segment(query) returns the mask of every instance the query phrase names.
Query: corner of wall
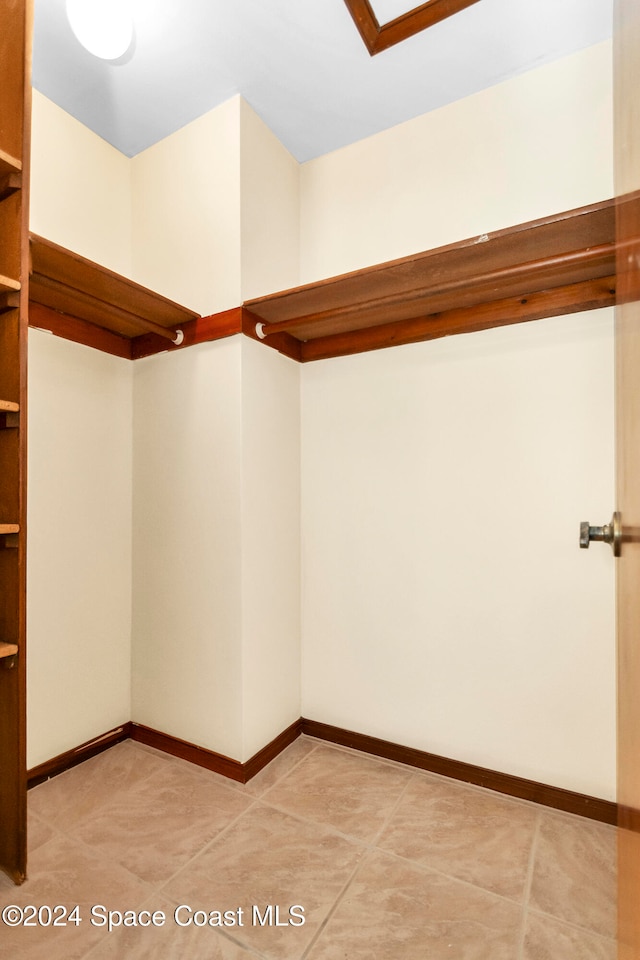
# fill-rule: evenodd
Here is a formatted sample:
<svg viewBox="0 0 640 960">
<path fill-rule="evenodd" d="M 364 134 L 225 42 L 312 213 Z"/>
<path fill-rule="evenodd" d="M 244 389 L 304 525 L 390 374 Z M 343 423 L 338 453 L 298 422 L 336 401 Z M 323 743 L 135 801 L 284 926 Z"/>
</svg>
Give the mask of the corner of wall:
<svg viewBox="0 0 640 960">
<path fill-rule="evenodd" d="M 236 307 L 241 303 L 240 171 L 240 98 L 235 96 L 132 159 L 133 263 L 137 281 L 205 316 Z"/>
<path fill-rule="evenodd" d="M 241 100 L 240 118 L 241 226 L 242 300 L 247 300 L 297 285 L 299 281 L 299 249 L 300 207 L 299 164 L 245 100 Z"/>
<path fill-rule="evenodd" d="M 242 641 L 243 761 L 247 760 L 299 718 L 301 713 L 301 596 L 300 563 L 300 364 L 248 338 L 242 338 Z"/>
<path fill-rule="evenodd" d="M 34 89 L 33 95 L 31 168 L 30 229 L 35 233 L 126 276 L 132 277 L 131 184 L 129 159 L 51 101 Z"/>
</svg>

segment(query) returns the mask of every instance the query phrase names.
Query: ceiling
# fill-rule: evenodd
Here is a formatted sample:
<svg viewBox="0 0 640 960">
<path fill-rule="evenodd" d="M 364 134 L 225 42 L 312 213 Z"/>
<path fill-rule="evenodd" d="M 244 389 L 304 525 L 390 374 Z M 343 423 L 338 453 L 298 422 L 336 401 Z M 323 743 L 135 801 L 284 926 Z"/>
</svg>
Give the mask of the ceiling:
<svg viewBox="0 0 640 960">
<path fill-rule="evenodd" d="M 343 0 L 133 0 L 136 33 L 131 48 L 120 60 L 111 63 L 94 58 L 74 39 L 65 16 L 65 0 L 35 0 L 33 83 L 36 89 L 129 157 L 136 154 L 235 95 L 240 93 L 299 162 L 304 162 L 610 37 L 612 30 L 612 0 L 482 0 L 372 58 L 367 51 Z M 370 0 L 381 26 L 415 6 L 414 0 Z"/>
</svg>

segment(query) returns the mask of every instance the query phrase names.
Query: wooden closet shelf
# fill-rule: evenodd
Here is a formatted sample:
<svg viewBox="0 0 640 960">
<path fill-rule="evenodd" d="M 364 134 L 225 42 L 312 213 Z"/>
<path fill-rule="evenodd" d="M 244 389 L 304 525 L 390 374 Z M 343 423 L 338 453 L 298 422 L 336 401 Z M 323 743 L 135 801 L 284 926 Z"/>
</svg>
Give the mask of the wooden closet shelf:
<svg viewBox="0 0 640 960">
<path fill-rule="evenodd" d="M 2 275 L 0 273 L 0 295 L 3 293 L 8 293 L 19 292 L 21 288 L 21 285 L 19 281 Z"/>
<path fill-rule="evenodd" d="M 4 173 L 0 172 L 0 202 L 22 188 L 22 174 L 14 172 Z"/>
<path fill-rule="evenodd" d="M 640 193 L 581 207 L 321 281 L 245 302 L 242 308 L 242 332 L 302 362 L 356 353 L 614 305 L 616 296 L 615 212 L 626 205 L 627 211 L 640 206 Z M 172 340 L 172 332 L 189 324 L 186 344 L 196 342 L 199 315 L 113 272 L 36 235 L 30 235 L 32 268 L 29 291 L 36 326 L 47 326 L 47 314 L 55 333 L 75 324 L 74 333 L 59 333 L 122 356 L 129 356 L 130 340 L 161 342 L 141 335 L 151 332 Z"/>
<path fill-rule="evenodd" d="M 0 429 L 6 429 L 19 428 L 20 424 L 20 416 L 19 414 L 20 408 L 19 404 L 12 401 L 0 399 Z"/>
<path fill-rule="evenodd" d="M 4 642 L 0 642 L 0 659 L 2 659 L 16 655 L 18 652 L 18 645 Z"/>
<path fill-rule="evenodd" d="M 12 289 L 8 291 L 6 290 L 0 291 L 0 314 L 19 308 L 20 302 L 20 292 Z"/>
<path fill-rule="evenodd" d="M 13 173 L 21 173 L 22 169 L 22 162 L 1 149 L 0 150 L 0 179 L 6 175 Z"/>
<path fill-rule="evenodd" d="M 20 530 L 19 524 L 14 524 L 0 523 L 0 535 L 18 534 Z"/>
<path fill-rule="evenodd" d="M 132 281 L 32 233 L 30 239 L 32 271 L 29 286 L 30 301 L 130 339 L 149 332 L 155 332 L 164 335 L 199 317 L 196 313 Z"/>
<path fill-rule="evenodd" d="M 327 358 L 435 338 L 609 305 L 615 303 L 615 201 L 608 200 L 396 260 L 246 302 L 244 306 L 258 323 L 256 336 L 286 352 L 286 341 L 297 346 L 301 361 Z"/>
</svg>

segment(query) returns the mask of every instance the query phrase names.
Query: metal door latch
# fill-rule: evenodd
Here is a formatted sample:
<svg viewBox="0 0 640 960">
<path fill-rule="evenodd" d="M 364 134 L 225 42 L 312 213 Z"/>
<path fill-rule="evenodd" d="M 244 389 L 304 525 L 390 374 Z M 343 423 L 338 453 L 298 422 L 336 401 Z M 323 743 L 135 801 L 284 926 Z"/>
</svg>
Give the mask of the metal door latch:
<svg viewBox="0 0 640 960">
<path fill-rule="evenodd" d="M 622 533 L 621 516 L 619 512 L 614 512 L 610 523 L 603 526 L 590 526 L 589 521 L 581 522 L 580 527 L 580 548 L 587 549 L 591 541 L 601 541 L 610 544 L 612 547 L 614 556 L 619 558 L 621 551 Z"/>
</svg>

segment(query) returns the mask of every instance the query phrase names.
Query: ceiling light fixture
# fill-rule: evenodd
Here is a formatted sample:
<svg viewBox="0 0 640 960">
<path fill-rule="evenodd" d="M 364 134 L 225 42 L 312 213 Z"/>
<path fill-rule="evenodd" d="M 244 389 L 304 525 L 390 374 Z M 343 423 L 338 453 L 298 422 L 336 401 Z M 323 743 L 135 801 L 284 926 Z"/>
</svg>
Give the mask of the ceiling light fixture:
<svg viewBox="0 0 640 960">
<path fill-rule="evenodd" d="M 116 60 L 125 54 L 129 48 L 133 39 L 133 19 L 131 9 L 131 0 L 66 0 L 66 12 L 71 29 L 78 40 L 92 55 L 105 60 Z"/>
</svg>

